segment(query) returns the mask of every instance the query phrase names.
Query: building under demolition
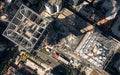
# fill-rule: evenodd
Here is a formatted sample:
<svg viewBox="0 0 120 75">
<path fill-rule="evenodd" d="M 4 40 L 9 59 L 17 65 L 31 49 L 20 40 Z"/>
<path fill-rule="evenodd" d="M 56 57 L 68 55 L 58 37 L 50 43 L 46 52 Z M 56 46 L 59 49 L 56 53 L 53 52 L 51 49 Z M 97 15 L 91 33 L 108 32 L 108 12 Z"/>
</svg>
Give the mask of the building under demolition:
<svg viewBox="0 0 120 75">
<path fill-rule="evenodd" d="M 3 36 L 4 36 L 16 44 L 22 47 L 29 52 L 33 49 L 37 42 L 43 34 L 46 29 L 46 28 L 49 24 L 49 23 L 53 21 L 53 19 L 44 18 L 46 19 L 44 19 L 36 13 L 30 9 L 26 6 L 25 5 L 21 5 L 21 6 L 13 18 L 4 32 L 3 31 Z"/>
</svg>

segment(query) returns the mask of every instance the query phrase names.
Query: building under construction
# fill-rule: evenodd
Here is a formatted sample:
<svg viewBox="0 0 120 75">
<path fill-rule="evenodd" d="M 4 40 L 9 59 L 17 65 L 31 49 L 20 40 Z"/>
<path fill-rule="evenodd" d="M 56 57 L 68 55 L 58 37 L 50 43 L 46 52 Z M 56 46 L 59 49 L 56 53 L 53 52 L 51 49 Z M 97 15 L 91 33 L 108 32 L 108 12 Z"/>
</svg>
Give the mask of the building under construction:
<svg viewBox="0 0 120 75">
<path fill-rule="evenodd" d="M 82 58 L 83 58 L 91 64 L 95 66 L 95 67 L 99 67 L 100 69 L 103 68 L 103 69 L 106 68 L 107 64 L 110 60 L 112 56 L 116 53 L 116 51 L 120 46 L 120 42 L 116 40 L 111 37 L 108 37 L 108 38 L 104 36 L 98 32 L 88 32 L 84 37 L 83 39 L 78 46 L 75 51 L 76 54 Z"/>
<path fill-rule="evenodd" d="M 29 52 L 33 49 L 37 42 L 43 34 L 46 28 L 49 24 L 49 23 L 53 21 L 53 19 L 49 20 L 51 19 L 46 18 L 44 19 L 36 13 L 30 9 L 26 6 L 25 5 L 21 5 L 21 6 L 11 21 L 6 29 L 3 33 L 3 37 L 4 36 L 16 44 L 22 47 Z"/>
</svg>

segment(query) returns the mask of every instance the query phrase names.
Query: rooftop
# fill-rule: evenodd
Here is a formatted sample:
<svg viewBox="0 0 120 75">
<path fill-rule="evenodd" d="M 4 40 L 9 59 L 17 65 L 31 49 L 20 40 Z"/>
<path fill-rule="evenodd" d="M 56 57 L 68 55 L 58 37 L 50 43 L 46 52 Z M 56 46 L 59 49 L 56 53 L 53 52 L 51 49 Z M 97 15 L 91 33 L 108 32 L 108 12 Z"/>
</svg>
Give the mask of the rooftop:
<svg viewBox="0 0 120 75">
<path fill-rule="evenodd" d="M 37 65 L 33 62 L 31 60 L 27 59 L 25 65 L 26 65 L 32 68 L 33 69 L 37 69 L 37 73 L 40 75 L 44 75 L 45 74 L 45 70 L 41 67 Z"/>
<path fill-rule="evenodd" d="M 83 39 L 83 40 L 76 49 L 75 51 L 76 53 L 77 54 L 81 57 L 85 59 L 89 62 L 91 63 L 89 64 L 95 65 L 96 67 L 103 68 L 107 66 L 105 65 L 107 61 L 109 61 L 110 58 L 113 54 L 114 56 L 114 54 L 118 48 L 119 48 L 120 44 L 119 42 L 114 40 L 110 38 L 108 38 L 97 32 L 88 32 Z"/>
<path fill-rule="evenodd" d="M 54 5 L 60 5 L 62 2 L 62 0 L 49 0 L 50 4 L 52 5 L 56 4 Z"/>
<path fill-rule="evenodd" d="M 11 66 L 9 67 L 6 73 L 6 75 L 15 75 L 13 74 L 18 75 L 30 75 L 37 74 L 36 70 L 34 69 L 33 71 L 33 68 L 31 68 L 22 63 L 17 64 L 19 65 Z"/>
</svg>

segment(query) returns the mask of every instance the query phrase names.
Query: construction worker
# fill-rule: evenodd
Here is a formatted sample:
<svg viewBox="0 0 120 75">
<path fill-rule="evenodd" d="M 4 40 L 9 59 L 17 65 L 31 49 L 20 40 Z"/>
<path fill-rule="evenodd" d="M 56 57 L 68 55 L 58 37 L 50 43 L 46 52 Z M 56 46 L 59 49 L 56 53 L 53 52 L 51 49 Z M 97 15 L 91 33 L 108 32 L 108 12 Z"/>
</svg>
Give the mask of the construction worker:
<svg viewBox="0 0 120 75">
<path fill-rule="evenodd" d="M 120 9 L 120 6 L 118 1 L 120 0 L 116 1 L 118 0 L 96 0 L 102 2 L 103 2 L 100 8 L 101 8 L 101 11 L 105 12 L 105 17 L 97 22 L 97 26 L 98 25 L 104 24 L 111 20 L 115 18 L 117 14 Z M 98 1 L 98 3 L 99 3 L 99 2 Z"/>
</svg>

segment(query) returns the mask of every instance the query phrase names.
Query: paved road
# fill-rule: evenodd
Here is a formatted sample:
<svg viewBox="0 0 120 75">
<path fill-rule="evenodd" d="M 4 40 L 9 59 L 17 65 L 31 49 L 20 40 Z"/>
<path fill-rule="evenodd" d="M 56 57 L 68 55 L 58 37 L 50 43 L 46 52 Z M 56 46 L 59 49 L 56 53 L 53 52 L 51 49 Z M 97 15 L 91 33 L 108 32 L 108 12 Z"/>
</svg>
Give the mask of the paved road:
<svg viewBox="0 0 120 75">
<path fill-rule="evenodd" d="M 52 57 L 43 53 L 38 51 L 37 54 L 38 57 L 42 60 L 46 62 L 49 62 L 49 64 L 51 67 L 55 67 L 55 66 L 59 65 L 58 61 Z"/>
</svg>

